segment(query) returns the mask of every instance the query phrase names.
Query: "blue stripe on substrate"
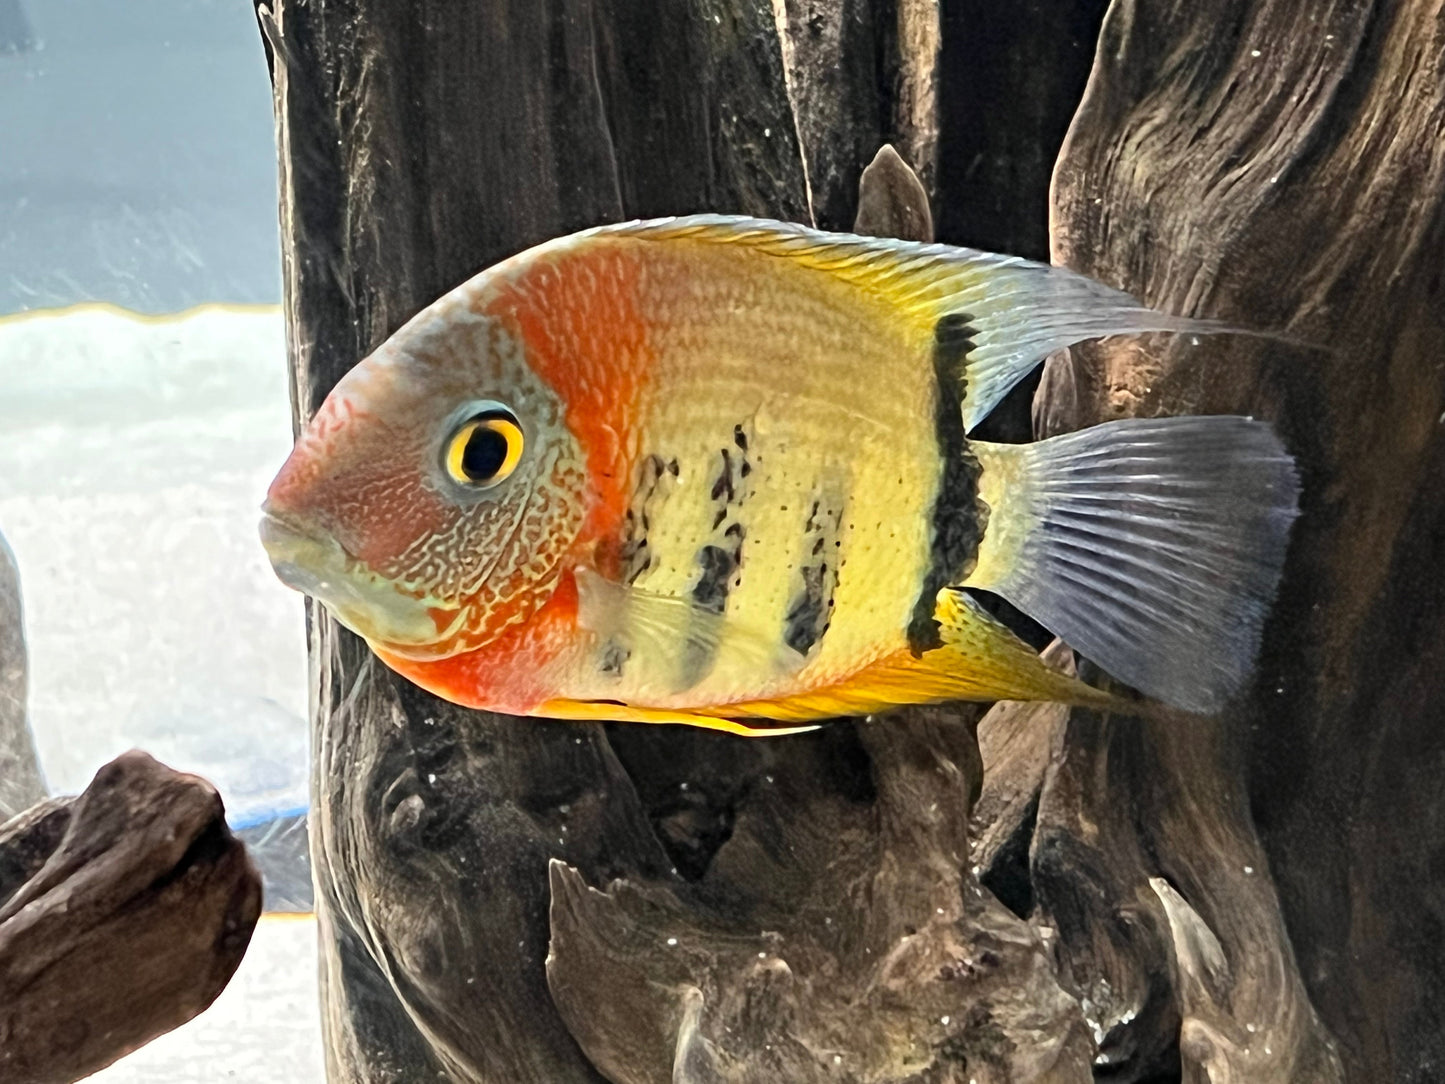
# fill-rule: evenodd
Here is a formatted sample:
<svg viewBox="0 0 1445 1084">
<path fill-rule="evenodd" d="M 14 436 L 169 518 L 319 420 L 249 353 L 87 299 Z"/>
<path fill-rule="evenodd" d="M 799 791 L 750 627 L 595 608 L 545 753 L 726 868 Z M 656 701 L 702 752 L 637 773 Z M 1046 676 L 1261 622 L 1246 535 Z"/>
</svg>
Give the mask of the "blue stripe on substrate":
<svg viewBox="0 0 1445 1084">
<path fill-rule="evenodd" d="M 309 805 L 303 804 L 271 810 L 251 810 L 228 817 L 228 825 L 233 832 L 253 828 L 268 822 L 305 816 L 309 810 Z"/>
</svg>

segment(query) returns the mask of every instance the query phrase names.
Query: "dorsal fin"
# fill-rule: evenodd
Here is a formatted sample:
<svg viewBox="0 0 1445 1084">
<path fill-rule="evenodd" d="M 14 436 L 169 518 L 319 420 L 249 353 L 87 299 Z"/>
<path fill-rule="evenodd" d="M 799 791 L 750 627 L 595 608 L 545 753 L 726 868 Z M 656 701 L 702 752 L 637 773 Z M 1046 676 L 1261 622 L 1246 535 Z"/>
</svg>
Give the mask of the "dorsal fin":
<svg viewBox="0 0 1445 1084">
<path fill-rule="evenodd" d="M 1213 332 L 1231 330 L 1219 323 L 1168 314 L 1148 308 L 1126 294 L 1071 271 L 1019 258 L 941 244 L 825 232 L 796 224 L 726 215 L 698 215 L 601 226 L 577 238 L 622 234 L 664 240 L 684 238 L 744 246 L 836 275 L 883 295 L 930 330 L 943 316 L 967 317 L 973 345 L 965 364 L 966 394 L 962 408 L 966 430 L 980 423 L 1018 381 L 1053 351 L 1082 340 L 1112 335 L 1157 331 Z"/>
</svg>

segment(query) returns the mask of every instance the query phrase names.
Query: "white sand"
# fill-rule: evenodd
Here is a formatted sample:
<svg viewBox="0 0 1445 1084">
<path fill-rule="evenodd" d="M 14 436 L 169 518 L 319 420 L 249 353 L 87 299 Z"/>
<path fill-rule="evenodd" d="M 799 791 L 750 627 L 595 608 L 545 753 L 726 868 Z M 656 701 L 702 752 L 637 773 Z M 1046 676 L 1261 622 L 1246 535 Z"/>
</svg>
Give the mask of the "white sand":
<svg viewBox="0 0 1445 1084">
<path fill-rule="evenodd" d="M 291 444 L 282 319 L 277 308 L 251 311 L 206 310 L 175 321 L 145 322 L 103 308 L 0 320 L 0 523 L 19 564 L 30 656 L 30 718 L 44 773 L 53 791 L 78 793 L 98 767 L 127 748 L 141 747 L 172 766 L 204 774 L 219 786 L 233 820 L 304 802 L 307 765 L 306 660 L 301 599 L 274 580 L 256 535 L 259 502 Z M 322 1080 L 317 1000 L 315 925 L 310 918 L 266 918 L 260 925 L 237 976 L 210 1011 L 93 1078 L 115 1084 L 245 1081 L 261 1084 L 308 1084 Z"/>
<path fill-rule="evenodd" d="M 141 321 L 114 310 L 86 309 L 0 320 L 0 525 L 18 560 L 30 655 L 30 720 L 45 776 L 53 792 L 78 793 L 99 766 L 130 747 L 141 747 L 171 766 L 204 774 L 219 786 L 232 818 L 304 803 L 307 749 L 305 644 L 301 599 L 275 581 L 257 538 L 258 505 L 291 444 L 283 326 L 278 308 L 252 310 L 203 310 L 179 319 Z"/>
<path fill-rule="evenodd" d="M 88 1079 L 101 1084 L 212 1084 L 222 1081 L 244 1084 L 319 1084 L 324 1080 L 316 978 L 316 925 L 311 917 L 266 916 L 259 922 L 246 956 L 229 986 L 206 1012 Z"/>
</svg>

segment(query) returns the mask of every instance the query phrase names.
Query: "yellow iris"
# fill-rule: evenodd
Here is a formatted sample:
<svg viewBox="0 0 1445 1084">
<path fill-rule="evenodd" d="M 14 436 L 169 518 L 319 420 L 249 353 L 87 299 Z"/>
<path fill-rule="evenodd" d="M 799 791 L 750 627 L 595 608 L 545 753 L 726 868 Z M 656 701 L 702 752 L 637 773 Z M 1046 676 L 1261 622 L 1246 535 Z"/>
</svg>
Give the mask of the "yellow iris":
<svg viewBox="0 0 1445 1084">
<path fill-rule="evenodd" d="M 459 484 L 484 488 L 495 486 L 513 473 L 520 459 L 524 445 L 523 434 L 515 418 L 503 412 L 489 412 L 471 419 L 458 428 L 449 441 L 445 457 L 445 467 L 450 477 Z"/>
</svg>

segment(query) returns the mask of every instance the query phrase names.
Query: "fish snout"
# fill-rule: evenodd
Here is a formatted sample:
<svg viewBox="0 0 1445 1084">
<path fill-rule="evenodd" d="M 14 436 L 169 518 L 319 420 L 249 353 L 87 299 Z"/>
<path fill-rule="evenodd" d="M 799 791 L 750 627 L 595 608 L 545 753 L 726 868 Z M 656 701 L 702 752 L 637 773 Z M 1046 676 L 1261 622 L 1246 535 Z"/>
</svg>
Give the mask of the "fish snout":
<svg viewBox="0 0 1445 1084">
<path fill-rule="evenodd" d="M 350 555 L 331 534 L 307 523 L 298 516 L 277 510 L 269 498 L 263 505 L 258 534 L 280 582 L 321 602 L 341 623 L 369 641 L 382 644 L 402 656 L 418 651 L 423 658 L 432 656 L 465 614 L 439 601 L 409 595 Z"/>
<path fill-rule="evenodd" d="M 324 601 L 334 586 L 333 581 L 346 573 L 348 561 L 345 551 L 328 533 L 301 523 L 297 518 L 276 511 L 272 501 L 268 499 L 262 506 L 263 515 L 259 527 L 260 540 L 279 579 L 289 587 Z"/>
</svg>

